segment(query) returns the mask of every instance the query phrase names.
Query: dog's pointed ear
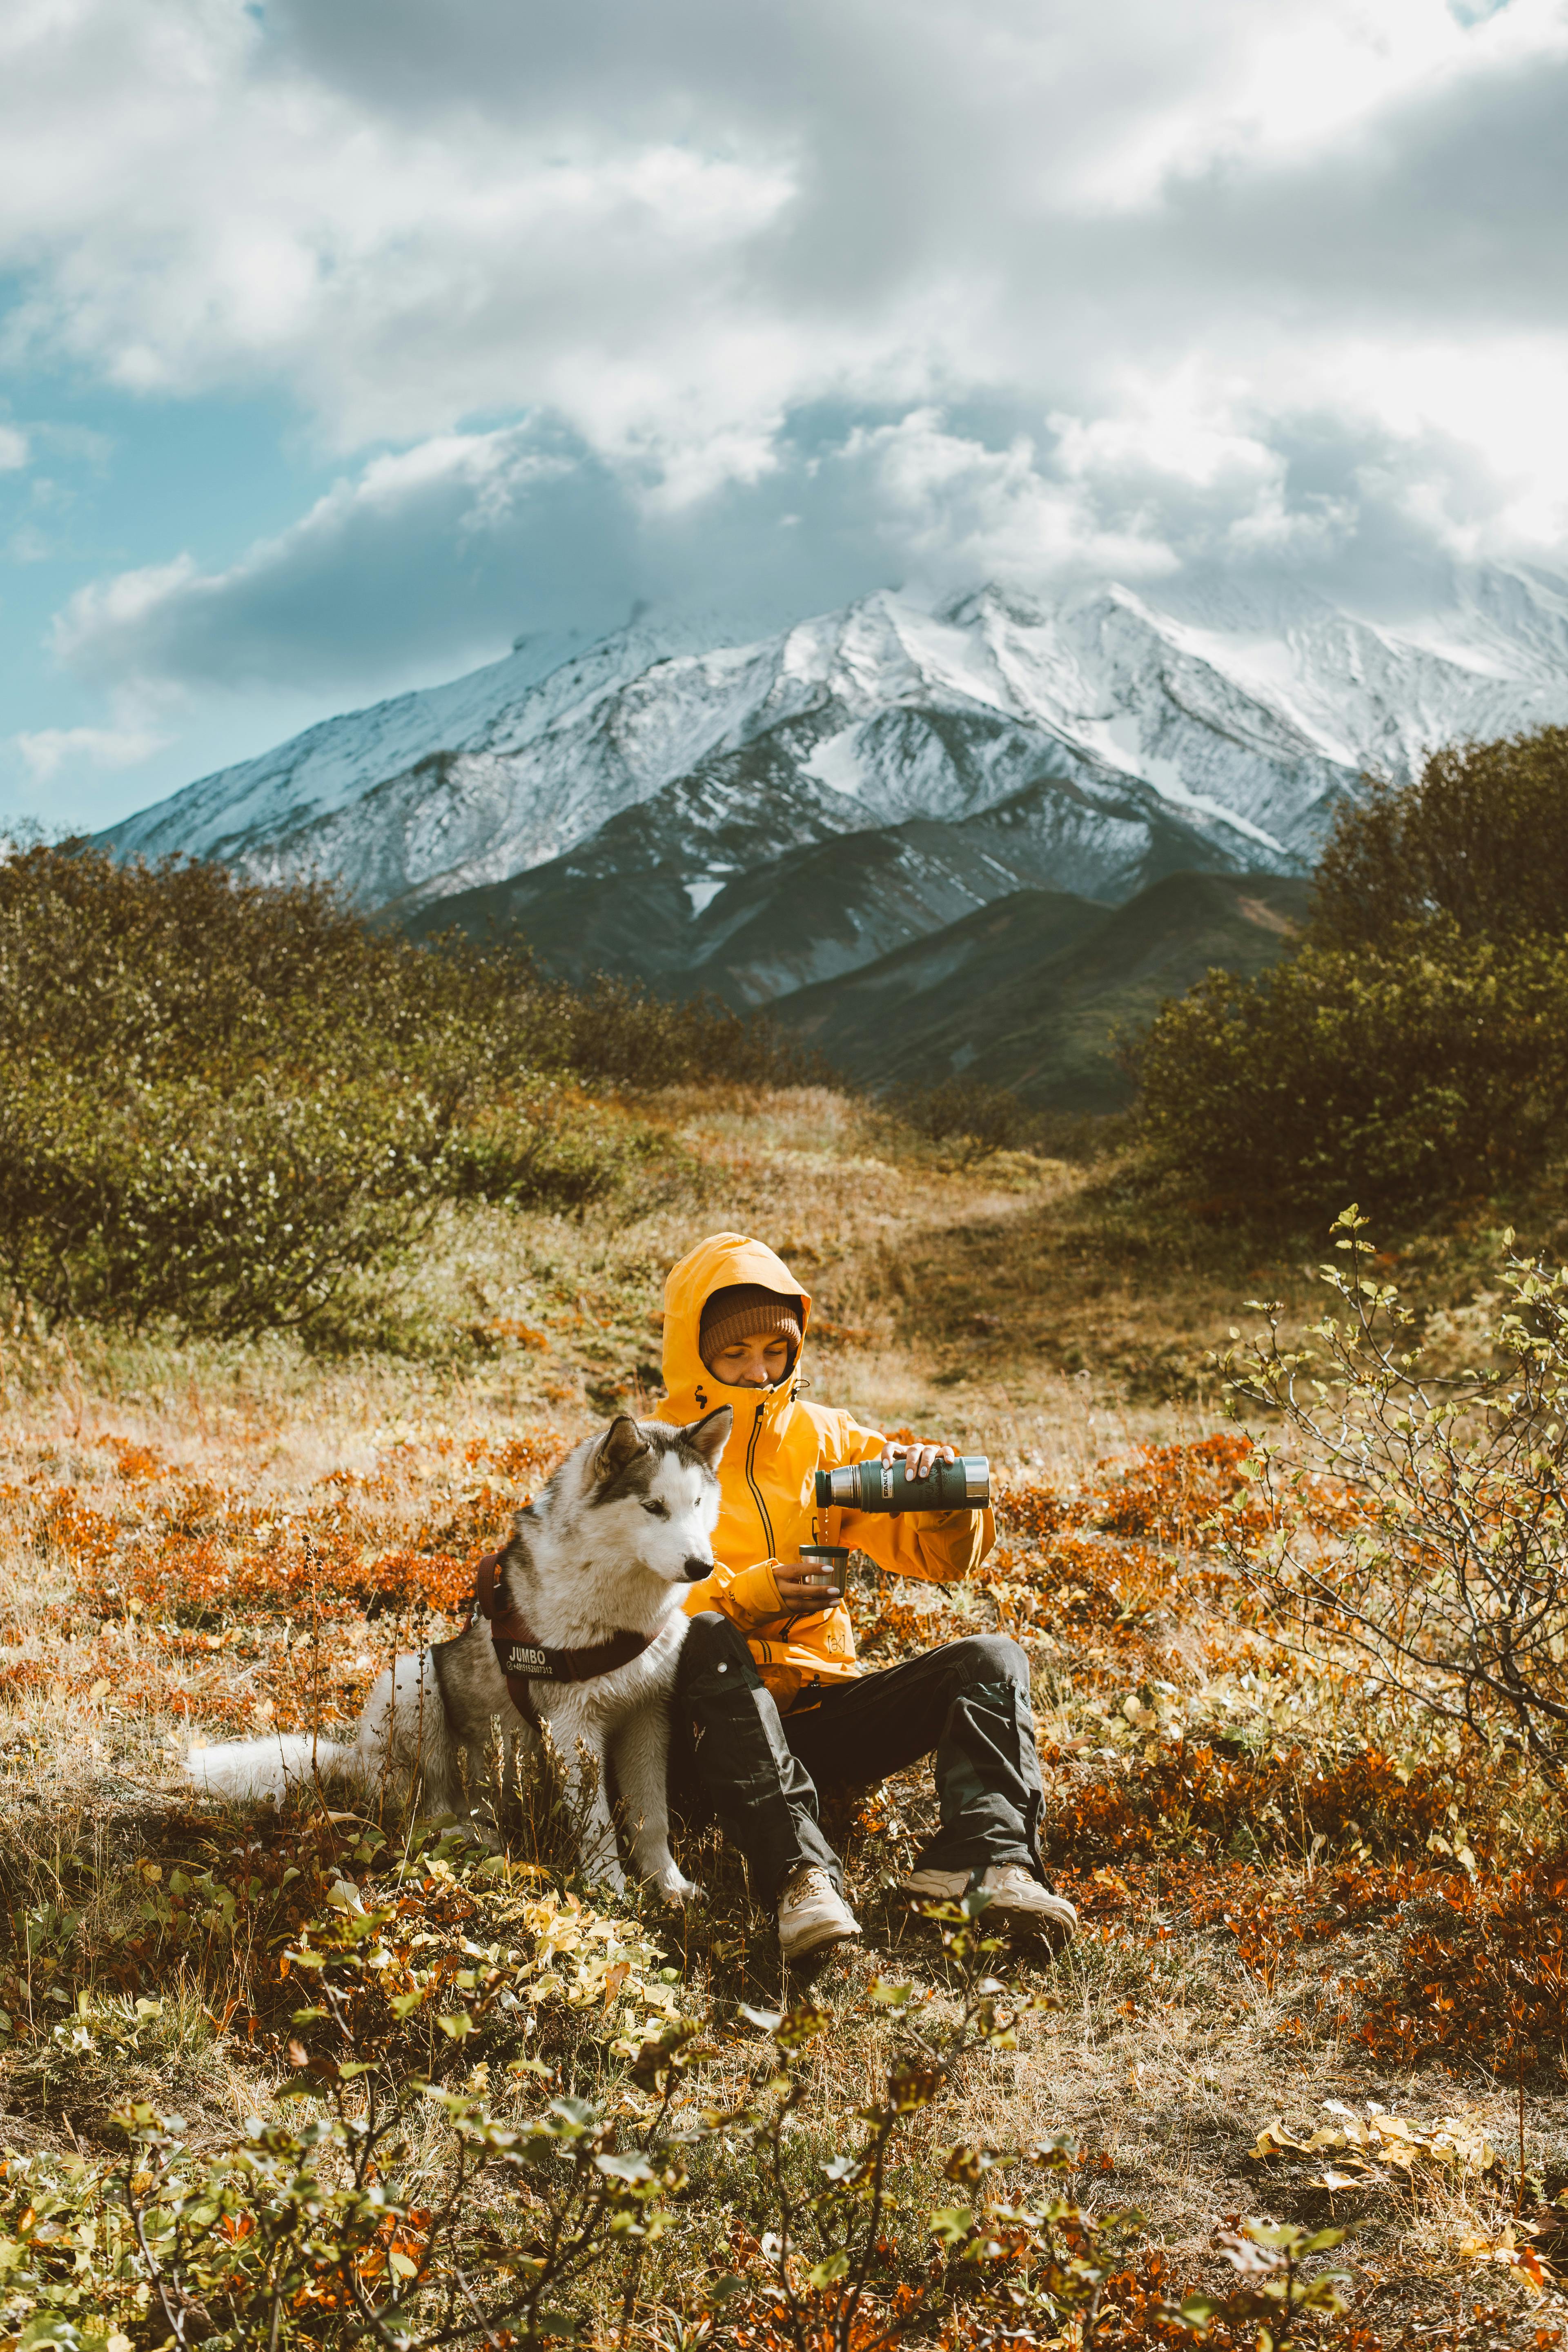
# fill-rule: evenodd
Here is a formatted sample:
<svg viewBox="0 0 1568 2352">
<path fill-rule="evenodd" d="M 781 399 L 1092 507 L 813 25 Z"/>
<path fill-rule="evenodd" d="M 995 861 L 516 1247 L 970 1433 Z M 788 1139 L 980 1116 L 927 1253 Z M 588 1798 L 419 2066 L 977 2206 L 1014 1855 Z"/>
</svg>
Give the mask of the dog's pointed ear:
<svg viewBox="0 0 1568 2352">
<path fill-rule="evenodd" d="M 682 1432 L 683 1442 L 702 1458 L 710 1471 L 716 1473 L 727 1442 L 731 1432 L 733 1420 L 732 1409 L 727 1404 L 712 1411 L 700 1420 L 685 1427 Z"/>
<path fill-rule="evenodd" d="M 606 1485 L 640 1455 L 650 1451 L 650 1444 L 636 1420 L 626 1414 L 618 1414 L 613 1421 L 592 1457 L 592 1474 L 597 1485 Z"/>
</svg>

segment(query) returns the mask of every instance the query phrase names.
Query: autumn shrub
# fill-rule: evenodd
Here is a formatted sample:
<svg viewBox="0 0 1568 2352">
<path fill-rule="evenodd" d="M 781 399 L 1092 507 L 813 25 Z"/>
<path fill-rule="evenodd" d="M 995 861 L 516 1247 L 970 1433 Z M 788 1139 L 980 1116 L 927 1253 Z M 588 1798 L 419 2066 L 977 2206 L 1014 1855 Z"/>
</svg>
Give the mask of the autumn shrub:
<svg viewBox="0 0 1568 2352">
<path fill-rule="evenodd" d="M 690 1182 L 691 1171 L 666 1132 L 600 1101 L 568 1081 L 542 1076 L 486 1105 L 449 1142 L 444 1162 L 445 1187 L 454 1200 L 480 1200 L 517 1208 L 533 1207 L 579 1211 L 637 1187 L 642 1203 L 660 1183 Z"/>
<path fill-rule="evenodd" d="M 1473 1194 L 1490 1195 L 1531 1175 L 1568 1136 L 1568 948 L 1542 939 L 1508 947 L 1445 931 L 1400 947 L 1353 951 L 1313 945 L 1252 981 L 1217 971 L 1161 1013 L 1135 1057 L 1142 1091 L 1139 1133 L 1149 1169 L 1179 1182 L 1209 1210 L 1327 1218 L 1349 1193 L 1379 1211 L 1408 1213 Z"/>
<path fill-rule="evenodd" d="M 316 1325 L 350 1281 L 383 1265 L 416 1237 L 443 1189 L 443 1119 L 415 1080 L 383 1071 L 374 1080 L 328 1068 L 286 1090 L 261 1075 L 226 1089 L 194 1078 L 146 1080 L 129 1071 L 91 1073 L 43 1062 L 0 1087 L 0 1144 L 8 1175 L 0 1206 L 0 1252 L 12 1287 L 52 1317 L 69 1313 L 140 1327 L 166 1315 L 189 1332 L 237 1335 Z"/>
<path fill-rule="evenodd" d="M 773 1087 L 823 1083 L 826 1075 L 817 1056 L 804 1052 L 764 1016 L 741 1014 L 708 994 L 671 1001 L 658 996 L 638 981 L 599 973 L 581 986 L 535 980 L 527 999 L 526 1031 L 530 1056 L 540 1068 L 571 1073 L 585 1083 L 645 1091 L 694 1083 Z M 459 943 L 442 941 L 454 954 L 462 952 Z"/>
<path fill-rule="evenodd" d="M 1563 2021 L 1568 1986 L 1568 1864 L 1561 1856 L 1534 1862 L 1489 1881 L 1462 1873 L 1449 1874 L 1405 1927 L 1392 1979 L 1373 1988 L 1356 2038 L 1378 2058 L 1411 2066 L 1452 2053 L 1485 2052 L 1499 2072 L 1520 2074 L 1564 2066 Z"/>
<path fill-rule="evenodd" d="M 1012 1090 L 959 1076 L 929 1087 L 906 1087 L 893 1098 L 893 1107 L 907 1126 L 927 1141 L 950 1145 L 964 1166 L 973 1165 L 995 1153 L 1022 1146 L 1034 1131 L 1034 1117 Z"/>
<path fill-rule="evenodd" d="M 984 1897 L 932 1909 L 955 1982 L 952 2005 L 914 1986 L 878 1980 L 868 2005 L 890 2030 L 891 2050 L 826 2164 L 803 2125 L 814 2073 L 836 2021 L 807 1998 L 784 2013 L 745 2011 L 761 2063 L 737 2097 L 716 2104 L 691 2078 L 710 2051 L 636 1931 L 551 1892 L 514 1896 L 499 1856 L 475 1864 L 456 1839 L 393 1858 L 372 1832 L 355 1841 L 319 1839 L 291 1879 L 318 1900 L 272 1947 L 267 2039 L 291 2070 L 277 2115 L 202 2137 L 132 2096 L 117 2118 L 129 2144 L 120 2160 L 12 2159 L 0 2184 L 1 2294 L 8 2330 L 26 2346 L 221 2340 L 237 2347 L 374 2343 L 408 2352 L 458 2341 L 605 2340 L 613 2314 L 625 2344 L 640 2304 L 657 2326 L 637 2340 L 733 2340 L 791 2352 L 881 2352 L 905 2341 L 997 2343 L 1094 2312 L 1141 2231 L 1137 2215 L 1089 2211 L 1070 2194 L 1079 2152 L 1064 2134 L 1014 2149 L 968 2142 L 929 2149 L 923 2126 L 973 2053 L 1016 2047 L 1023 2000 L 987 1971 L 1002 1947 L 984 1934 Z M 121 2071 L 162 2003 L 92 1995 L 51 2033 L 66 2070 Z M 622 2062 L 619 2096 L 549 2095 L 555 2076 L 540 2020 L 571 2007 Z M 1162 2297 L 1144 2308 L 1176 2327 L 1208 2317 Z M 1300 2307 L 1343 2308 L 1328 2282 L 1308 2299 Z M 721 2171 L 732 2193 L 718 2207 L 704 2188 Z M 684 2274 L 675 2309 L 659 2291 Z"/>
<path fill-rule="evenodd" d="M 1363 1218 L 1353 1207 L 1335 1220 L 1336 1258 L 1321 1272 L 1334 1304 L 1296 1345 L 1285 1340 L 1273 1307 L 1261 1339 L 1234 1349 L 1226 1360 L 1231 1408 L 1275 1412 L 1297 1442 L 1289 1450 L 1276 1436 L 1255 1444 L 1247 1462 L 1266 1517 L 1261 1529 L 1219 1531 L 1238 1571 L 1265 1585 L 1277 1607 L 1361 1650 L 1371 1667 L 1371 1686 L 1445 1718 L 1483 1745 L 1511 1748 L 1559 1789 L 1568 1774 L 1568 1271 L 1514 1254 L 1510 1231 L 1498 1280 L 1501 1303 L 1481 1337 L 1479 1369 L 1444 1375 L 1427 1363 L 1412 1311 L 1381 1276 Z M 1323 1473 L 1357 1507 L 1324 1526 L 1321 1484 Z"/>
<path fill-rule="evenodd" d="M 1229 1853 L 1302 1858 L 1351 1846 L 1365 1853 L 1424 1856 L 1433 1833 L 1447 1826 L 1455 1782 L 1447 1772 L 1430 1767 L 1403 1768 L 1376 1748 L 1359 1748 L 1334 1759 L 1297 1745 L 1254 1750 L 1239 1739 L 1227 1744 L 1213 1735 L 1162 1741 L 1131 1785 L 1103 1781 L 1061 1801 L 1053 1821 L 1052 1850 L 1078 1864 L 1165 1853 L 1213 1858 Z"/>
<path fill-rule="evenodd" d="M 1341 804 L 1315 877 L 1310 932 L 1317 942 L 1351 950 L 1380 948 L 1424 925 L 1451 926 L 1463 936 L 1503 940 L 1568 932 L 1568 728 L 1557 726 L 1487 743 L 1459 743 L 1430 753 L 1418 777 L 1401 788 L 1379 779 L 1364 779 L 1360 795 Z"/>
</svg>

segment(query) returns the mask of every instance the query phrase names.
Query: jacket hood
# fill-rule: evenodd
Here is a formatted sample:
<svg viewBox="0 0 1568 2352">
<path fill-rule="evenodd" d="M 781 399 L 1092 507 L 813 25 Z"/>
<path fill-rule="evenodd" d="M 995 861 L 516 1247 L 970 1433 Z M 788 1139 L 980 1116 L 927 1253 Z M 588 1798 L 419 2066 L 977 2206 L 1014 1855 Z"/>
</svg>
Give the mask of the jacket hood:
<svg viewBox="0 0 1568 2352">
<path fill-rule="evenodd" d="M 777 1255 L 760 1241 L 737 1234 L 721 1233 L 700 1242 L 669 1272 L 664 1289 L 663 1376 L 668 1400 L 661 1410 L 672 1422 L 689 1421 L 722 1404 L 754 1407 L 758 1397 L 782 1403 L 791 1399 L 801 1366 L 811 1305 L 810 1297 Z M 729 1386 L 716 1380 L 702 1361 L 699 1346 L 700 1321 L 705 1301 L 717 1290 L 742 1284 L 755 1285 L 800 1302 L 803 1339 L 789 1374 L 771 1390 Z"/>
</svg>

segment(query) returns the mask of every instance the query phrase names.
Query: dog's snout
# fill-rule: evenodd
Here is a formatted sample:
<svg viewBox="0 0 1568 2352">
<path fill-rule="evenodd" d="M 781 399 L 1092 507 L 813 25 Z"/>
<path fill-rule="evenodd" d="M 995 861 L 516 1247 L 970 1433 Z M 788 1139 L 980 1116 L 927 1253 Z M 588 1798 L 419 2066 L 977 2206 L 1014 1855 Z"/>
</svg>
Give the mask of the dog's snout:
<svg viewBox="0 0 1568 2352">
<path fill-rule="evenodd" d="M 682 1574 L 685 1581 L 693 1582 L 700 1580 L 710 1574 L 713 1563 L 710 1559 L 703 1559 L 689 1556 L 683 1563 Z"/>
</svg>

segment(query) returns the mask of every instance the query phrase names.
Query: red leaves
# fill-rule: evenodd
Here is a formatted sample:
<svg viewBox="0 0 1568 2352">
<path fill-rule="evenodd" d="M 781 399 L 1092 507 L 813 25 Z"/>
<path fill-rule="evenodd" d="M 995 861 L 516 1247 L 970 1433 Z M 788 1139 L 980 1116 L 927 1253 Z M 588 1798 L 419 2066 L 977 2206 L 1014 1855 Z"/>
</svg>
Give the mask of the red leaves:
<svg viewBox="0 0 1568 2352">
<path fill-rule="evenodd" d="M 1250 1525 L 1266 1523 L 1245 1498 L 1249 1492 L 1243 1467 L 1252 1451 L 1251 1440 L 1237 1433 L 1221 1433 L 1194 1444 L 1141 1447 L 1129 1463 L 1099 1465 L 1111 1475 L 1085 1493 L 1067 1493 L 1053 1484 L 1008 1487 L 1002 1500 L 1002 1521 L 1005 1536 L 1038 1544 L 1068 1528 L 1083 1528 L 1121 1538 L 1142 1538 L 1165 1546 L 1191 1546 L 1206 1522 L 1222 1511 Z"/>
<path fill-rule="evenodd" d="M 1252 1451 L 1251 1440 L 1235 1433 L 1221 1433 L 1190 1445 L 1142 1446 L 1130 1466 L 1121 1469 L 1097 1497 L 1093 1516 L 1083 1522 L 1111 1535 L 1145 1538 L 1158 1544 L 1188 1547 L 1197 1541 L 1203 1526 L 1221 1512 L 1238 1524 L 1265 1523 L 1247 1499 L 1249 1492 L 1243 1467 Z"/>
<path fill-rule="evenodd" d="M 1379 2057 L 1410 2064 L 1453 2050 L 1487 2057 L 1506 2073 L 1563 2063 L 1568 1947 L 1568 1860 L 1558 1854 L 1498 1878 L 1449 1875 L 1436 1891 L 1436 1922 L 1415 1927 L 1404 1938 L 1395 1978 L 1370 2004 L 1355 2038 Z"/>
<path fill-rule="evenodd" d="M 1407 1770 L 1374 1747 L 1358 1750 L 1329 1765 L 1318 1765 L 1304 1746 L 1228 1751 L 1208 1740 L 1188 1738 L 1163 1743 L 1131 1779 L 1100 1780 L 1059 1798 L 1054 1810 L 1053 1846 L 1068 1853 L 1108 1857 L 1196 1852 L 1218 1857 L 1243 1831 L 1251 1845 L 1299 1859 L 1316 1836 L 1331 1849 L 1349 1838 L 1388 1853 L 1424 1854 L 1431 1832 L 1447 1822 L 1456 1795 L 1471 1796 L 1461 1775 L 1421 1767 Z M 1489 1836 L 1479 1815 L 1474 1835 L 1482 1853 L 1489 1850 Z"/>
<path fill-rule="evenodd" d="M 29 1654 L 0 1662 L 0 1688 L 48 1689 L 60 1699 L 100 1699 L 118 1717 L 146 1711 L 195 1718 L 212 1734 L 308 1727 L 351 1718 L 394 1648 L 416 1646 L 466 1607 L 478 1556 L 502 1535 L 521 1496 L 515 1486 L 470 1481 L 481 1465 L 509 1480 L 545 1465 L 560 1449 L 558 1433 L 547 1429 L 497 1444 L 470 1444 L 461 1470 L 454 1440 L 390 1447 L 371 1475 L 339 1470 L 320 1480 L 305 1509 L 258 1498 L 253 1485 L 225 1486 L 194 1477 L 125 1436 L 98 1441 L 113 1461 L 96 1482 L 58 1486 L 54 1456 L 0 1496 L 8 1520 L 33 1547 L 68 1565 L 75 1597 L 45 1604 L 58 1646 L 47 1662 Z"/>
</svg>

